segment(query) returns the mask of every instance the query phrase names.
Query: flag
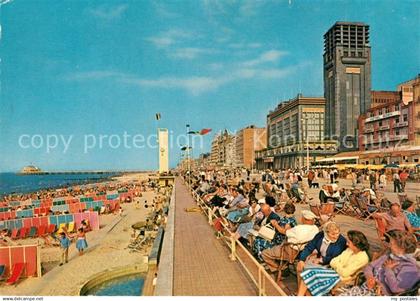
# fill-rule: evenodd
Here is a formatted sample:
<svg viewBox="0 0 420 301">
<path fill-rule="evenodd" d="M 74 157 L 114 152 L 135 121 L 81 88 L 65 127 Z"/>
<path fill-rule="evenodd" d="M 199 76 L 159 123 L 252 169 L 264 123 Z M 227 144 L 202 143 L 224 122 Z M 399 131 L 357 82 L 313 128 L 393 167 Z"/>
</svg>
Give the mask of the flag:
<svg viewBox="0 0 420 301">
<path fill-rule="evenodd" d="M 205 129 L 207 128 L 203 129 L 200 131 L 200 135 L 205 135 L 212 131 L 212 129 Z"/>
<path fill-rule="evenodd" d="M 188 150 L 186 149 L 190 149 L 193 147 L 184 146 L 180 149 L 183 151 Z"/>
<path fill-rule="evenodd" d="M 160 113 L 156 113 L 156 120 L 160 120 L 161 118 L 161 114 Z"/>
<path fill-rule="evenodd" d="M 205 135 L 212 131 L 212 129 L 204 128 L 206 129 L 203 129 L 199 131 L 190 131 L 186 134 L 197 135 Z"/>
</svg>

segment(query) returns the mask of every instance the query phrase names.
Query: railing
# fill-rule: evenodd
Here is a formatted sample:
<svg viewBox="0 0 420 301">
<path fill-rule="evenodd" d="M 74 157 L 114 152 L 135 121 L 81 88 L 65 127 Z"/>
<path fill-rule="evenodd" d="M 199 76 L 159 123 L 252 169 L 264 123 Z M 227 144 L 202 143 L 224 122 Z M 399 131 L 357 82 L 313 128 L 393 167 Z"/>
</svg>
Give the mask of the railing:
<svg viewBox="0 0 420 301">
<path fill-rule="evenodd" d="M 400 122 L 395 125 L 395 127 L 404 127 L 408 126 L 408 121 L 404 122 Z"/>
<path fill-rule="evenodd" d="M 159 267 L 159 274 L 158 272 L 156 287 L 154 293 L 155 296 L 173 296 L 173 283 L 174 265 L 173 261 L 174 255 L 174 243 L 175 221 L 175 192 L 176 188 L 173 184 L 172 192 L 169 205 L 168 217 L 163 238 L 160 260 L 158 267 Z"/>
<path fill-rule="evenodd" d="M 226 227 L 228 226 L 223 223 L 221 224 L 230 237 L 228 240 L 223 240 L 229 248 L 231 252 L 230 259 L 234 261 L 238 260 L 238 261 L 247 273 L 257 288 L 260 296 L 267 296 L 267 282 L 271 285 L 274 290 L 274 293 L 277 293 L 282 296 L 288 296 L 278 285 L 272 278 L 265 270 L 264 268 L 254 257 L 243 245 L 240 241 L 233 237 L 233 233 Z M 207 205 L 198 194 L 187 186 L 194 199 L 198 205 L 203 211 L 207 217 L 209 225 L 213 225 L 213 219 L 218 218 L 213 212 L 212 208 Z M 245 259 L 251 262 L 257 270 L 257 276 L 251 271 L 251 267 L 247 266 Z M 244 258 L 239 257 L 243 253 Z M 237 251 L 239 247 L 239 252 Z"/>
</svg>

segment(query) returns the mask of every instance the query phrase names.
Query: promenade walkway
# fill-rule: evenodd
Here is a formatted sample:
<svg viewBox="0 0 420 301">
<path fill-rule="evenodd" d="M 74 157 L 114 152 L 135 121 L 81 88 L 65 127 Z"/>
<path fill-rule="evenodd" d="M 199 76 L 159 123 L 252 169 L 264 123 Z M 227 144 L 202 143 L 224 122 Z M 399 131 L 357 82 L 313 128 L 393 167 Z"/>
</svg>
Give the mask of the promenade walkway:
<svg viewBox="0 0 420 301">
<path fill-rule="evenodd" d="M 254 285 L 238 263 L 230 260 L 228 251 L 215 236 L 204 215 L 199 212 L 185 212 L 185 208 L 196 206 L 186 187 L 182 182 L 180 178 L 176 178 L 176 193 L 174 255 L 174 280 L 173 294 L 176 296 L 182 295 L 207 296 L 231 295 L 242 296 L 255 296 L 257 293 Z"/>
</svg>

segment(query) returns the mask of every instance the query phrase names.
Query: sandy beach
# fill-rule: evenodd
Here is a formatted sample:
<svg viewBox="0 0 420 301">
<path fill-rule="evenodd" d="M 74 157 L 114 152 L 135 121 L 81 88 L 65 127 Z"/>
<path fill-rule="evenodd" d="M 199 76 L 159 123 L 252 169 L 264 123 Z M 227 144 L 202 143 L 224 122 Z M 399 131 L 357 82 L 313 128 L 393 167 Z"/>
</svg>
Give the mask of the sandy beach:
<svg viewBox="0 0 420 301">
<path fill-rule="evenodd" d="M 32 278 L 24 279 L 16 286 L 0 286 L 0 295 L 62 295 L 73 296 L 78 295 L 81 287 L 94 275 L 108 269 L 138 264 L 147 264 L 148 247 L 140 252 L 130 252 L 127 248 L 133 232 L 131 225 L 140 221 L 145 221 L 152 209 L 143 207 L 146 200 L 150 205 L 156 194 L 153 190 L 144 191 L 140 203 L 140 208 L 136 208 L 134 202 L 122 204 L 123 215 L 115 214 L 100 215 L 100 230 L 87 232 L 87 241 L 89 246 L 84 255 L 79 256 L 74 242 L 70 245 L 69 254 L 69 262 L 62 266 L 58 266 L 60 259 L 60 247 L 45 246 L 42 239 L 26 239 L 15 242 L 22 245 L 39 243 L 42 245 L 41 254 L 42 265 L 44 270 L 41 278 Z M 121 181 L 142 180 L 148 177 L 148 173 L 123 175 L 114 180 Z"/>
</svg>

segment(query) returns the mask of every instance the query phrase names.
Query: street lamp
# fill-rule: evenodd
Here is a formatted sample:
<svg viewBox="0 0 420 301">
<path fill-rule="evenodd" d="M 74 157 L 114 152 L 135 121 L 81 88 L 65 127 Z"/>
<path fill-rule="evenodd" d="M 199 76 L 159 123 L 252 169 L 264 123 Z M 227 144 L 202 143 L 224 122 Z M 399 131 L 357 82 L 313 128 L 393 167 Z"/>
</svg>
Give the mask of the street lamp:
<svg viewBox="0 0 420 301">
<path fill-rule="evenodd" d="M 191 166 L 189 153 L 190 151 L 190 144 L 189 137 L 190 125 L 188 124 L 186 125 L 187 141 L 187 155 L 188 173 L 188 184 L 190 187 L 191 171 Z"/>
<path fill-rule="evenodd" d="M 306 148 L 307 172 L 308 172 L 310 167 L 309 152 L 309 144 L 308 127 L 309 115 L 307 112 L 305 115 L 305 118 L 302 118 L 302 121 L 305 121 L 305 125 L 306 139 Z M 313 119 L 315 119 L 315 116 L 313 116 Z M 303 136 L 303 132 L 302 130 L 302 134 Z"/>
</svg>

